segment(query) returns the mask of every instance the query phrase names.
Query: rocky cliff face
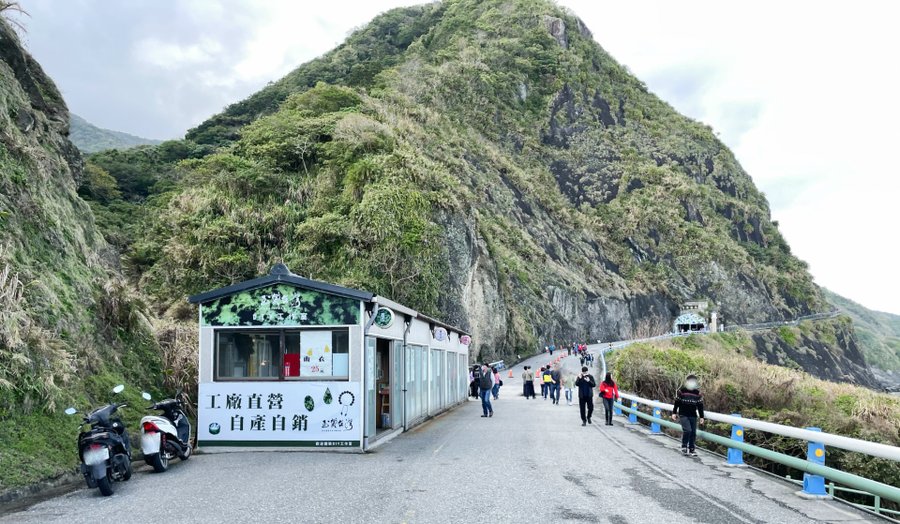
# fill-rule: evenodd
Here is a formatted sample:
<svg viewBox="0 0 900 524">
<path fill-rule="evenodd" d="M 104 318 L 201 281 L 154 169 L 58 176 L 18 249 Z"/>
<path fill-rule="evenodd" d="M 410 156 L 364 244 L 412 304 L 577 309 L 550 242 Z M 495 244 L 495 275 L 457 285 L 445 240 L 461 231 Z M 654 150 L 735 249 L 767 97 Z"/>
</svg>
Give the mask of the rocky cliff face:
<svg viewBox="0 0 900 524">
<path fill-rule="evenodd" d="M 752 339 L 757 357 L 768 363 L 807 371 L 816 377 L 836 382 L 849 382 L 875 389 L 881 389 L 881 384 L 869 367 L 854 335 L 852 322 L 846 316 L 835 320 L 801 323 L 799 327 L 784 327 L 768 332 L 753 334 Z"/>
<path fill-rule="evenodd" d="M 96 279 L 102 279 L 108 269 L 117 267 L 118 255 L 112 252 L 94 225 L 93 216 L 87 204 L 76 195 L 76 185 L 82 176 L 83 162 L 80 154 L 68 139 L 69 113 L 60 93 L 38 64 L 21 46 L 17 36 L 7 24 L 0 19 L 0 163 L 0 247 L 0 266 L 5 263 L 26 284 L 23 299 L 25 311 L 37 323 L 63 337 L 77 337 L 83 330 L 83 324 L 89 322 L 85 312 L 92 307 Z"/>
<path fill-rule="evenodd" d="M 70 431 L 61 431 L 73 422 L 61 412 L 64 407 L 74 404 L 83 409 L 100 399 L 107 401 L 110 387 L 118 383 L 128 384 L 128 400 L 135 402 L 142 387 L 157 391 L 163 378 L 159 349 L 149 331 L 142 309 L 123 283 L 119 270 L 119 254 L 111 249 L 96 226 L 90 206 L 76 194 L 76 186 L 83 178 L 83 159 L 69 140 L 69 112 L 58 90 L 24 48 L 8 24 L 0 16 L 0 450 L 0 501 L 9 495 L 9 489 L 70 472 L 77 460 Z M 126 413 L 128 427 L 137 427 L 137 413 Z"/>
</svg>

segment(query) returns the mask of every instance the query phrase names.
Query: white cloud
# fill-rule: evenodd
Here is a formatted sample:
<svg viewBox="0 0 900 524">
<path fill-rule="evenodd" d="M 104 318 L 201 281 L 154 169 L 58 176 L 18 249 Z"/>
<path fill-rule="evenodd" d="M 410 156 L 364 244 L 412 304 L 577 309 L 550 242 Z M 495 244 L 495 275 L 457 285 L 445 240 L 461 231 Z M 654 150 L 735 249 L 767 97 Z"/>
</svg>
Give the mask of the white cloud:
<svg viewBox="0 0 900 524">
<path fill-rule="evenodd" d="M 203 38 L 196 42 L 184 45 L 163 41 L 156 37 L 147 37 L 136 42 L 133 49 L 135 59 L 150 66 L 170 70 L 190 68 L 207 65 L 218 59 L 223 49 L 221 45 L 214 40 Z"/>
</svg>

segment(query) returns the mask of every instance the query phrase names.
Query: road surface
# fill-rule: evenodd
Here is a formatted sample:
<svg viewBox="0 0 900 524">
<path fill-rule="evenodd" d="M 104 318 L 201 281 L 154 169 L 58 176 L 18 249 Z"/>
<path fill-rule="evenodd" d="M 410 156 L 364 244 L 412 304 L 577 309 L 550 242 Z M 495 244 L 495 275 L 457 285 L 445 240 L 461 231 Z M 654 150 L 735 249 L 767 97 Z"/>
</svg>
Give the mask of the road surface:
<svg viewBox="0 0 900 524">
<path fill-rule="evenodd" d="M 704 453 L 699 460 L 683 457 L 672 439 L 647 436 L 644 430 L 625 425 L 619 416 L 614 427 L 602 426 L 602 407 L 595 413 L 594 424 L 582 428 L 577 406 L 522 398 L 519 378 L 506 379 L 492 418 L 481 418 L 480 403 L 472 401 L 405 434 L 367 454 L 323 452 L 257 452 L 196 455 L 186 463 L 175 462 L 165 474 L 153 474 L 144 467 L 110 497 L 100 497 L 96 490 L 81 489 L 0 518 L 0 523 L 90 523 L 101 521 L 196 522 L 401 522 L 444 523 L 475 522 L 595 522 L 619 524 L 656 522 L 743 523 L 874 522 L 878 519 L 835 502 L 807 501 L 794 495 L 797 487 L 750 470 L 723 468 L 721 458 Z M 550 360 L 545 355 L 528 361 L 535 367 Z M 564 360 L 571 370 L 579 366 L 575 357 Z M 513 373 L 520 376 L 521 365 Z"/>
</svg>

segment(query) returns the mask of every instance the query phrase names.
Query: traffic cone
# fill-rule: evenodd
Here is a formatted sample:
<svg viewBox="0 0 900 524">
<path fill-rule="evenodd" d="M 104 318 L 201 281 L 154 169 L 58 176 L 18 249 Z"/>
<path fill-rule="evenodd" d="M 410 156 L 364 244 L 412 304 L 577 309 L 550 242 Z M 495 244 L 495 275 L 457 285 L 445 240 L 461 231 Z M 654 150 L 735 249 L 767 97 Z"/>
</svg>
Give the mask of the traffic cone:
<svg viewBox="0 0 900 524">
<path fill-rule="evenodd" d="M 513 373 L 511 369 L 508 372 L 508 378 L 513 378 Z"/>
</svg>

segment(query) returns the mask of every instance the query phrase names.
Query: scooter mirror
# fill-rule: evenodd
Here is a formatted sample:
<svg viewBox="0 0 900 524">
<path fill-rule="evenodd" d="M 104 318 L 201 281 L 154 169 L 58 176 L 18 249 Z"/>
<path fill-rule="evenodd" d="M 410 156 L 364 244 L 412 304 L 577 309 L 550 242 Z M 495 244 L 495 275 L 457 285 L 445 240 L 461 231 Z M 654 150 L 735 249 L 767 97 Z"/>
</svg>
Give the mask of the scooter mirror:
<svg viewBox="0 0 900 524">
<path fill-rule="evenodd" d="M 149 400 L 153 399 L 152 398 L 150 394 L 146 392 L 142 392 L 142 398 L 149 401 Z"/>
<path fill-rule="evenodd" d="M 122 392 L 125 388 L 125 386 L 121 384 L 115 386 L 112 391 L 117 394 Z"/>
<path fill-rule="evenodd" d="M 77 413 L 77 411 L 74 407 L 70 407 L 66 409 L 65 409 L 64 413 L 68 415 L 73 415 Z"/>
</svg>

